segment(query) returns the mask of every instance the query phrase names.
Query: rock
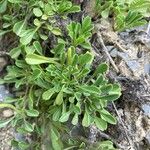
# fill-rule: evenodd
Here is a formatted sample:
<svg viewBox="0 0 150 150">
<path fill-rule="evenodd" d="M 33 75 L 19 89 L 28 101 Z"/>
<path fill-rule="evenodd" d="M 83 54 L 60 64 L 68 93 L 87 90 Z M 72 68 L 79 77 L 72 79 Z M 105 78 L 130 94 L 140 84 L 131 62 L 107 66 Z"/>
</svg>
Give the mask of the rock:
<svg viewBox="0 0 150 150">
<path fill-rule="evenodd" d="M 143 110 L 145 115 L 149 116 L 150 118 L 150 104 L 143 104 L 142 107 Z"/>
<path fill-rule="evenodd" d="M 0 57 L 0 71 L 4 70 L 3 69 L 7 64 L 7 62 L 5 58 L 4 57 Z"/>
<path fill-rule="evenodd" d="M 0 85 L 0 102 L 4 101 L 6 97 L 10 97 L 11 95 L 8 90 L 7 91 L 4 85 Z"/>
<path fill-rule="evenodd" d="M 3 110 L 2 115 L 3 113 L 3 117 L 7 118 L 13 116 L 14 112 L 10 109 L 6 109 L 8 110 Z"/>
</svg>

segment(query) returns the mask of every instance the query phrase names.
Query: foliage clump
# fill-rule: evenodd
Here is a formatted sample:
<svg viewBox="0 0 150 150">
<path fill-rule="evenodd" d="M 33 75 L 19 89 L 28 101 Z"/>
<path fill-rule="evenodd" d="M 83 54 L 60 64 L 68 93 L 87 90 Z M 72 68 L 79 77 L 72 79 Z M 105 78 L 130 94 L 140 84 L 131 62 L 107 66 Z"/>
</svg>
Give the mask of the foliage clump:
<svg viewBox="0 0 150 150">
<path fill-rule="evenodd" d="M 120 85 L 116 83 L 112 84 L 107 79 L 106 74 L 108 70 L 107 64 L 103 63 L 97 66 L 96 70 L 92 70 L 92 64 L 94 59 L 94 55 L 91 50 L 91 45 L 89 41 L 92 34 L 91 32 L 93 27 L 90 17 L 84 17 L 81 23 L 71 21 L 65 28 L 65 31 L 56 24 L 60 21 L 67 20 L 67 15 L 71 13 L 80 12 L 80 7 L 72 3 L 68 0 L 50 0 L 46 1 L 32 0 L 1 0 L 0 5 L 1 20 L 3 23 L 3 29 L 0 33 L 2 36 L 8 32 L 13 32 L 18 39 L 16 46 L 8 53 L 14 61 L 14 63 L 7 67 L 7 73 L 1 82 L 11 85 L 15 90 L 15 98 L 8 98 L 5 102 L 0 104 L 0 108 L 8 107 L 15 111 L 14 116 L 4 121 L 0 122 L 0 128 L 10 123 L 16 130 L 19 133 L 26 136 L 30 135 L 31 141 L 24 140 L 18 141 L 14 139 L 12 142 L 12 146 L 22 149 L 42 149 L 40 148 L 57 150 L 66 149 L 85 149 L 87 143 L 73 138 L 70 134 L 68 129 L 67 122 L 71 122 L 73 126 L 80 124 L 84 127 L 88 127 L 94 125 L 99 129 L 103 131 L 107 129 L 108 124 L 116 124 L 116 118 L 107 110 L 107 106 L 110 102 L 114 101 L 120 97 L 121 93 Z M 109 140 L 96 145 L 96 148 L 114 149 L 112 144 Z M 44 42 L 50 40 L 49 36 L 54 37 L 55 41 L 51 46 L 45 46 Z M 80 49 L 85 52 L 81 53 L 77 50 Z M 65 36 L 65 32 L 67 33 L 67 37 Z"/>
</svg>

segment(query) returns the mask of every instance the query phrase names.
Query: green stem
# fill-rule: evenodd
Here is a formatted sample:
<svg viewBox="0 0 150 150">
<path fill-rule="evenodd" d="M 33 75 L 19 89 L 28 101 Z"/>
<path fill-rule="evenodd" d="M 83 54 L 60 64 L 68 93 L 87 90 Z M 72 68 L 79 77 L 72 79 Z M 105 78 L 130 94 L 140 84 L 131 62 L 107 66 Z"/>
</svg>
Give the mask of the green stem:
<svg viewBox="0 0 150 150">
<path fill-rule="evenodd" d="M 15 106 L 14 108 L 14 106 L 10 104 L 0 103 L 0 108 L 8 108 L 12 109 L 17 112 L 19 112 L 16 108 Z"/>
</svg>

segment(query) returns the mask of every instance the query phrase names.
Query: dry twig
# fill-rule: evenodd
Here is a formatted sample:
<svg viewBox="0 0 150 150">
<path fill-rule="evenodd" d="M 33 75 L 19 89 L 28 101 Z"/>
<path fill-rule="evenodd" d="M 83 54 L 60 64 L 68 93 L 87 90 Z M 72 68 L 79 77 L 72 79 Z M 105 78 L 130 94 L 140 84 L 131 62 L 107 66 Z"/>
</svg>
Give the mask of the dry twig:
<svg viewBox="0 0 150 150">
<path fill-rule="evenodd" d="M 97 33 L 98 37 L 98 41 L 101 45 L 104 51 L 108 57 L 110 61 L 110 62 L 118 74 L 119 70 L 115 63 L 111 57 L 108 51 L 108 50 L 105 45 L 101 35 L 100 32 Z"/>
</svg>

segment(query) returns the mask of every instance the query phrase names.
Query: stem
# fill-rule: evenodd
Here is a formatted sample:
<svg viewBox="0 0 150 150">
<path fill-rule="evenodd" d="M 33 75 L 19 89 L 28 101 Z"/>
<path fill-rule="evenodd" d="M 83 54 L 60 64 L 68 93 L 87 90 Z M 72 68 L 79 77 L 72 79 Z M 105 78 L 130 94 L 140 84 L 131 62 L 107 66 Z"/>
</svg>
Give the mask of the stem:
<svg viewBox="0 0 150 150">
<path fill-rule="evenodd" d="M 0 103 L 0 108 L 8 108 L 12 109 L 17 112 L 19 112 L 16 108 L 15 106 L 14 108 L 14 106 L 10 104 Z"/>
</svg>

